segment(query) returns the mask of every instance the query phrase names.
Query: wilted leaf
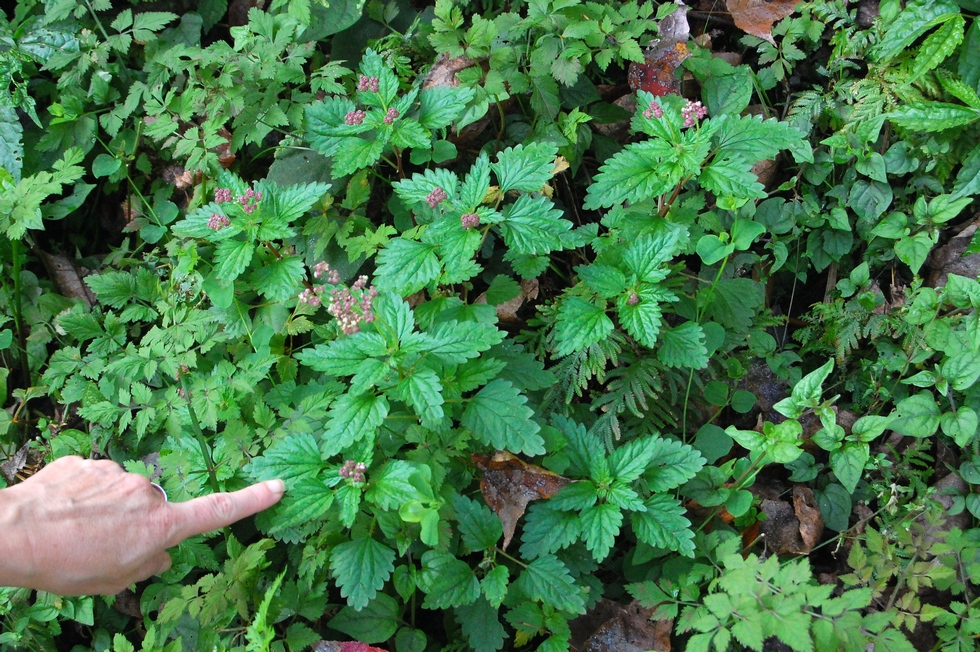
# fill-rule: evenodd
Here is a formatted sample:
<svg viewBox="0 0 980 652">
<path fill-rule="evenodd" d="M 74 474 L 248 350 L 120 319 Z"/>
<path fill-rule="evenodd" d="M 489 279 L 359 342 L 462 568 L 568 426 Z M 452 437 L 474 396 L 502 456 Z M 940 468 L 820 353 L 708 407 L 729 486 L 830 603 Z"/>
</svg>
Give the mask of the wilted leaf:
<svg viewBox="0 0 980 652">
<path fill-rule="evenodd" d="M 652 48 L 644 53 L 644 63 L 631 62 L 628 72 L 628 82 L 632 91 L 641 90 L 649 92 L 656 96 L 680 93 L 680 82 L 675 76 L 676 69 L 690 54 L 686 44 L 690 35 L 690 29 L 687 20 L 687 7 L 681 4 L 674 12 L 662 20 L 659 25 L 660 39 L 654 42 Z"/>
<path fill-rule="evenodd" d="M 504 531 L 503 549 L 507 548 L 514 534 L 518 519 L 524 514 L 527 504 L 533 500 L 549 498 L 569 483 L 569 479 L 537 466 L 528 464 L 506 451 L 498 451 L 491 457 L 478 454 L 472 454 L 472 460 L 483 473 L 481 481 L 481 490 L 486 502 L 500 518 Z"/>
<path fill-rule="evenodd" d="M 774 24 L 792 13 L 801 0 L 726 0 L 726 4 L 737 27 L 741 29 L 747 33 L 775 44 L 771 31 Z"/>
</svg>

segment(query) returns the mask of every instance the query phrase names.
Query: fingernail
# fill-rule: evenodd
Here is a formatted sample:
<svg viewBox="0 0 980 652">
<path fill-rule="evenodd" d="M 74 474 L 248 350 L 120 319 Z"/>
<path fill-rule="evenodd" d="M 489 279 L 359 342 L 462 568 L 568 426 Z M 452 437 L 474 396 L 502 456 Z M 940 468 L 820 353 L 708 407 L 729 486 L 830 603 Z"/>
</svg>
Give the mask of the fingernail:
<svg viewBox="0 0 980 652">
<path fill-rule="evenodd" d="M 280 479 L 276 479 L 268 481 L 264 483 L 268 490 L 278 498 L 282 496 L 285 490 L 285 486 L 284 482 Z"/>
</svg>

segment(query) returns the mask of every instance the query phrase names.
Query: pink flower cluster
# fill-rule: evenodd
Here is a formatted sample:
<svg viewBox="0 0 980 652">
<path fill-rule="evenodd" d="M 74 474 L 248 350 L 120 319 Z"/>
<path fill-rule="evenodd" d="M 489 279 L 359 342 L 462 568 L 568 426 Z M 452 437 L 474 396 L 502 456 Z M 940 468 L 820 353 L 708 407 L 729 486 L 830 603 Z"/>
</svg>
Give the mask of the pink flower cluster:
<svg viewBox="0 0 980 652">
<path fill-rule="evenodd" d="M 208 228 L 213 231 L 217 231 L 226 226 L 230 225 L 230 221 L 228 217 L 222 214 L 216 213 L 212 213 L 207 224 Z"/>
<path fill-rule="evenodd" d="M 314 274 L 315 278 L 320 279 L 326 276 L 327 278 L 327 282 L 333 285 L 336 285 L 340 283 L 340 275 L 338 271 L 330 268 L 329 264 L 325 261 L 321 261 L 314 266 Z"/>
<path fill-rule="evenodd" d="M 357 110 L 353 110 L 349 112 L 345 115 L 345 123 L 349 126 L 359 125 L 362 124 L 367 114 L 362 110 Z"/>
<path fill-rule="evenodd" d="M 637 305 L 640 301 L 640 297 L 635 293 L 631 293 L 627 300 L 627 305 L 632 306 Z"/>
<path fill-rule="evenodd" d="M 395 119 L 399 117 L 400 113 L 396 108 L 393 107 L 388 109 L 384 118 L 384 123 L 389 125 L 393 123 Z"/>
<path fill-rule="evenodd" d="M 319 307 L 322 303 L 321 297 L 326 288 L 322 285 L 304 289 L 298 296 L 299 303 L 315 307 Z"/>
<path fill-rule="evenodd" d="M 262 193 L 256 192 L 250 188 L 246 190 L 245 194 L 239 197 L 238 200 L 246 214 L 250 214 L 254 212 L 258 204 L 262 199 Z"/>
<path fill-rule="evenodd" d="M 684 119 L 683 127 L 693 127 L 697 121 L 707 116 L 707 110 L 700 101 L 694 102 L 687 101 L 686 105 L 682 110 L 682 116 Z"/>
<path fill-rule="evenodd" d="M 437 187 L 426 196 L 425 200 L 430 208 L 434 208 L 443 201 L 449 197 L 443 188 Z"/>
<path fill-rule="evenodd" d="M 651 101 L 647 109 L 643 111 L 642 115 L 649 119 L 660 119 L 663 115 L 663 111 L 661 106 L 655 101 Z"/>
<path fill-rule="evenodd" d="M 364 472 L 366 472 L 367 468 L 366 464 L 352 460 L 346 460 L 343 466 L 339 469 L 338 474 L 343 478 L 352 480 L 356 483 L 361 483 L 365 482 Z"/>
<path fill-rule="evenodd" d="M 478 227 L 480 224 L 480 220 L 479 216 L 475 213 L 466 213 L 461 216 L 461 226 L 465 229 L 470 229 Z"/>
<path fill-rule="evenodd" d="M 358 90 L 363 91 L 378 92 L 379 88 L 379 79 L 376 77 L 369 77 L 365 75 L 360 75 L 359 78 Z"/>
<path fill-rule="evenodd" d="M 232 193 L 231 189 L 225 188 L 219 188 L 215 190 L 214 195 L 215 202 L 220 204 L 221 203 L 230 202 L 232 199 Z"/>
<path fill-rule="evenodd" d="M 352 285 L 350 290 L 346 288 L 332 290 L 328 313 L 337 319 L 342 331 L 346 334 L 353 334 L 359 332 L 361 323 L 372 323 L 375 318 L 373 311 L 373 299 L 379 294 L 374 286 L 367 287 L 367 276 L 361 275 Z"/>
</svg>

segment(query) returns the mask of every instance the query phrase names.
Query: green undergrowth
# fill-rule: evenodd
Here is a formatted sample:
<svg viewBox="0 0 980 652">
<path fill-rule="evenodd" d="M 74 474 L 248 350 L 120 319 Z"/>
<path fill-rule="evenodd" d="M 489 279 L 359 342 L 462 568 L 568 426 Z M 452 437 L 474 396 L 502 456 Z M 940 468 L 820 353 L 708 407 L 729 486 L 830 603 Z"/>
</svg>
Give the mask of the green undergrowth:
<svg viewBox="0 0 980 652">
<path fill-rule="evenodd" d="M 772 43 L 727 25 L 687 44 L 682 95 L 629 91 L 627 73 L 678 5 L 644 2 L 274 0 L 241 16 L 239 2 L 20 1 L 0 26 L 0 356 L 0 462 L 27 445 L 43 457 L 102 456 L 157 479 L 175 501 L 278 477 L 288 486 L 281 504 L 225 531 L 191 538 L 172 550 L 173 568 L 120 598 L 67 598 L 0 588 L 0 649 L 82 651 L 305 650 L 318 640 L 356 640 L 398 652 L 569 650 L 573 621 L 604 599 L 638 604 L 671 621 L 678 650 L 759 650 L 773 636 L 794 650 L 973 650 L 980 631 L 980 438 L 980 283 L 970 258 L 980 174 L 980 3 L 883 0 L 872 18 L 845 0 L 807 0 L 772 28 Z M 531 501 L 512 539 L 481 494 L 478 461 L 500 449 L 572 481 L 548 498 Z M 755 536 L 765 488 L 812 490 L 825 530 L 813 554 L 779 557 Z M 717 29 L 691 12 L 693 32 Z"/>
</svg>

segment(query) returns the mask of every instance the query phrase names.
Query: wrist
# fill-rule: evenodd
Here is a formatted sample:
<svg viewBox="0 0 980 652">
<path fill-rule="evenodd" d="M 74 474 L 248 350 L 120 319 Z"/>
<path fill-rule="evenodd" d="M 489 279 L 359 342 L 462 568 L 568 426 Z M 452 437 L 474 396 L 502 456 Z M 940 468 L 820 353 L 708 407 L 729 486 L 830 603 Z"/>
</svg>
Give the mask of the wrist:
<svg viewBox="0 0 980 652">
<path fill-rule="evenodd" d="M 30 579 L 33 574 L 32 569 L 33 562 L 27 541 L 25 505 L 20 499 L 20 493 L 13 488 L 0 489 L 0 586 L 5 586 L 31 588 Z"/>
</svg>

